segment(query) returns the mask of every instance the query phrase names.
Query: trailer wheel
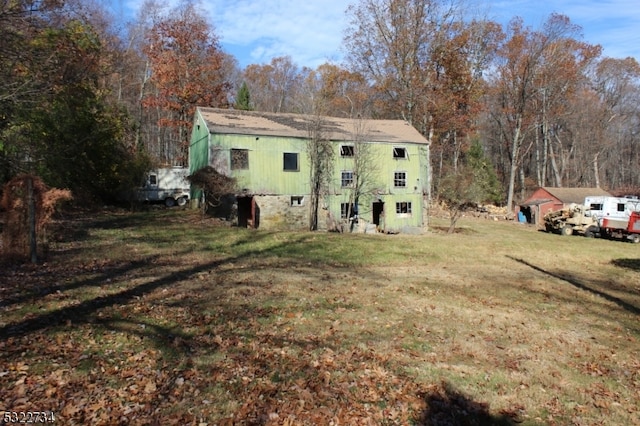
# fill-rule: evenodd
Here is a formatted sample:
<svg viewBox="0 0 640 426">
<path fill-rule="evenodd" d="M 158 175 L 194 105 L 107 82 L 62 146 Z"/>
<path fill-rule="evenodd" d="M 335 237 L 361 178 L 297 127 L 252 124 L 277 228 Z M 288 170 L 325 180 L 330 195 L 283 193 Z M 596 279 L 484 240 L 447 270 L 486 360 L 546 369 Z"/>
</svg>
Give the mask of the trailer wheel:
<svg viewBox="0 0 640 426">
<path fill-rule="evenodd" d="M 177 203 L 179 207 L 180 205 L 181 207 L 186 205 L 188 200 L 187 201 L 187 197 L 181 197 L 177 199 Z"/>
<path fill-rule="evenodd" d="M 561 228 L 561 235 L 567 236 L 571 236 L 573 233 L 573 228 L 570 226 L 566 225 Z"/>
<path fill-rule="evenodd" d="M 632 234 L 629 238 L 632 243 L 640 243 L 640 234 Z"/>
<path fill-rule="evenodd" d="M 166 207 L 172 207 L 176 205 L 176 201 L 174 198 L 170 197 L 169 197 L 165 199 L 164 203 Z"/>
</svg>

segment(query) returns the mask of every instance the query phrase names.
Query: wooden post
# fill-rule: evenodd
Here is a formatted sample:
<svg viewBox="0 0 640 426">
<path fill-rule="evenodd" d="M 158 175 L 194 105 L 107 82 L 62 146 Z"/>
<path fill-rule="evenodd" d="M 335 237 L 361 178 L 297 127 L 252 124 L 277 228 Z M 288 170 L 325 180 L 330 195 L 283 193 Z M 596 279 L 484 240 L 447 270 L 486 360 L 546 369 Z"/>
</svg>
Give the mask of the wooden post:
<svg viewBox="0 0 640 426">
<path fill-rule="evenodd" d="M 30 254 L 32 264 L 33 263 L 37 263 L 37 253 L 36 230 L 36 220 L 35 201 L 33 185 L 33 181 L 32 177 L 28 177 L 27 181 L 28 203 L 28 210 L 29 232 Z"/>
</svg>

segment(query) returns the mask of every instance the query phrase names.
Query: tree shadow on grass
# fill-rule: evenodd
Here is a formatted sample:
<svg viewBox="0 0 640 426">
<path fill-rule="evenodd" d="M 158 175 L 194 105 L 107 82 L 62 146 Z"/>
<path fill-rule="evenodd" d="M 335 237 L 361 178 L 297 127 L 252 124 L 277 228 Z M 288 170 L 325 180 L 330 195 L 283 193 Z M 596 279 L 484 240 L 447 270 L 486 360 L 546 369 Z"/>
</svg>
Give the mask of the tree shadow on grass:
<svg viewBox="0 0 640 426">
<path fill-rule="evenodd" d="M 126 262 L 113 266 L 105 267 L 95 277 L 77 281 L 67 282 L 63 279 L 74 277 L 71 275 L 64 275 L 64 271 L 56 278 L 63 283 L 54 283 L 43 287 L 42 282 L 35 280 L 25 283 L 20 288 L 14 289 L 13 293 L 0 300 L 0 308 L 23 303 L 43 297 L 56 292 L 64 292 L 82 287 L 91 287 L 103 285 L 106 279 L 123 276 L 150 265 L 159 257 L 157 256 L 150 257 Z"/>
<path fill-rule="evenodd" d="M 564 281 L 580 289 L 601 297 L 609 301 L 614 303 L 629 312 L 640 316 L 640 308 L 632 304 L 612 295 L 600 290 L 593 288 L 573 277 L 546 270 L 538 266 L 532 264 L 522 259 L 509 256 L 507 257 L 517 262 L 527 266 L 535 270 Z"/>
<path fill-rule="evenodd" d="M 246 258 L 263 255 L 272 250 L 278 250 L 278 245 L 264 250 L 250 250 L 238 255 L 202 264 L 176 271 L 159 278 L 107 296 L 102 296 L 87 300 L 75 305 L 67 306 L 14 323 L 10 323 L 0 328 L 0 341 L 13 337 L 23 336 L 32 332 L 57 326 L 69 322 L 77 324 L 91 322 L 95 313 L 104 308 L 116 305 L 124 305 L 135 299 L 139 298 L 159 288 L 165 287 L 190 278 L 200 273 L 214 270 L 227 263 L 234 263 Z M 90 279 L 85 281 L 74 284 L 74 289 L 86 285 L 93 285 L 94 281 Z M 132 269 L 148 266 L 146 262 L 141 262 Z M 292 245 L 299 244 L 301 241 L 290 241 L 282 244 Z"/>
<path fill-rule="evenodd" d="M 498 415 L 492 415 L 489 410 L 489 404 L 475 401 L 468 396 L 455 389 L 451 384 L 444 382 L 436 387 L 435 385 L 433 390 L 423 396 L 426 407 L 417 422 L 418 425 L 429 426 L 478 426 L 501 425 L 506 426 L 513 425 L 519 422 L 519 414 L 516 409 L 511 412 L 504 412 Z"/>
<path fill-rule="evenodd" d="M 615 259 L 611 261 L 612 264 L 616 266 L 636 271 L 640 271 L 640 258 L 638 259 L 623 258 L 621 259 Z"/>
</svg>

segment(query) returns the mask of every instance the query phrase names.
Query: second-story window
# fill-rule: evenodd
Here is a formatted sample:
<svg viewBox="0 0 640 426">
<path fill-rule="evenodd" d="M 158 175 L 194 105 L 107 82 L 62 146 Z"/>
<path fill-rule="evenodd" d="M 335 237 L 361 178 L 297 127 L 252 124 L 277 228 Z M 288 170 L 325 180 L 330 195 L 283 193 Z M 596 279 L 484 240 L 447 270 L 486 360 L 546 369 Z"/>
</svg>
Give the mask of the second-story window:
<svg viewBox="0 0 640 426">
<path fill-rule="evenodd" d="M 393 150 L 393 158 L 396 159 L 406 159 L 407 157 L 407 153 L 406 148 L 402 147 L 394 147 Z"/>
<path fill-rule="evenodd" d="M 299 171 L 298 154 L 299 153 L 287 153 L 285 152 L 283 156 L 283 170 L 288 171 Z"/>
<path fill-rule="evenodd" d="M 353 186 L 353 172 L 351 171 L 342 171 L 341 174 L 341 186 L 344 187 L 349 187 Z"/>
<path fill-rule="evenodd" d="M 232 170 L 249 169 L 249 158 L 247 149 L 231 149 L 231 160 L 230 165 Z"/>
<path fill-rule="evenodd" d="M 402 188 L 406 187 L 406 183 L 407 179 L 406 176 L 406 172 L 394 172 L 394 187 L 398 188 Z"/>
<path fill-rule="evenodd" d="M 340 148 L 340 155 L 343 157 L 353 157 L 354 155 L 354 146 L 352 145 L 341 145 Z"/>
</svg>

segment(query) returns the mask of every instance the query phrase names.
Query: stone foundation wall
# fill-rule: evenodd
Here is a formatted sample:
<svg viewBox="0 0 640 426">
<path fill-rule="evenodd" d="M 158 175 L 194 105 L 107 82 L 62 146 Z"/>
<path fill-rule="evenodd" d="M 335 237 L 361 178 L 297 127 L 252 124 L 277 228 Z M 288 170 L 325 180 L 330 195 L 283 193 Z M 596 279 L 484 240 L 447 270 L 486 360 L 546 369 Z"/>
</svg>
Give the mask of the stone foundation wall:
<svg viewBox="0 0 640 426">
<path fill-rule="evenodd" d="M 255 195 L 254 198 L 256 204 L 256 208 L 259 209 L 259 229 L 270 230 L 309 230 L 309 215 L 308 196 L 303 197 L 302 205 L 292 205 L 292 197 L 287 195 L 286 196 L 274 195 Z"/>
</svg>

